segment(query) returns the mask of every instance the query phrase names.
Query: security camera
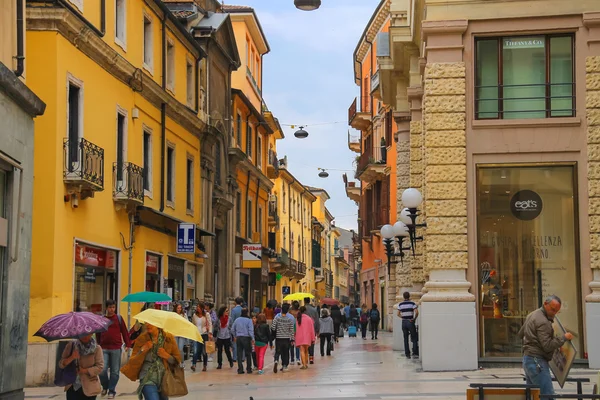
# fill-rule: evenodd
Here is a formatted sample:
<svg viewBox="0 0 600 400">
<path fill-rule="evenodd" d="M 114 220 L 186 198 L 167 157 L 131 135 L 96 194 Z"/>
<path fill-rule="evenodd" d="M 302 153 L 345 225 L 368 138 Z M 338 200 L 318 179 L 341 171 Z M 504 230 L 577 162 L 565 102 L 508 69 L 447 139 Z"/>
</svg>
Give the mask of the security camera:
<svg viewBox="0 0 600 400">
<path fill-rule="evenodd" d="M 72 208 L 78 208 L 78 204 L 79 200 L 77 194 L 73 194 L 71 197 L 71 202 Z"/>
</svg>

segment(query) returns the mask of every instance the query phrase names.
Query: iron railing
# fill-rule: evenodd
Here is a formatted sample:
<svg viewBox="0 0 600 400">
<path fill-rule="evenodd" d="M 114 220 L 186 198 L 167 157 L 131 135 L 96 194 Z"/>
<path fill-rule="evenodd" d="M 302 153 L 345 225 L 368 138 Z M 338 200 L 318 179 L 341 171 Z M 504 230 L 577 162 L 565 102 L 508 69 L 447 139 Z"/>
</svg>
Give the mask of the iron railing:
<svg viewBox="0 0 600 400">
<path fill-rule="evenodd" d="M 104 149 L 90 142 L 83 138 L 80 138 L 75 142 L 65 138 L 63 144 L 63 152 L 64 166 L 63 177 L 65 181 L 72 182 L 86 182 L 93 188 L 99 191 L 104 190 Z"/>
<path fill-rule="evenodd" d="M 348 124 L 350 125 L 357 113 L 371 113 L 371 100 L 370 96 L 362 96 L 354 99 L 348 110 Z"/>
<path fill-rule="evenodd" d="M 144 199 L 143 174 L 143 168 L 130 162 L 123 162 L 120 166 L 118 162 L 113 164 L 113 180 L 114 184 L 113 189 L 113 198 L 116 200 L 129 200 L 143 203 Z"/>
<path fill-rule="evenodd" d="M 282 248 L 281 248 L 277 258 L 277 261 L 283 265 L 289 265 L 290 263 L 289 255 L 288 251 Z"/>
<path fill-rule="evenodd" d="M 371 77 L 371 92 L 375 91 L 379 87 L 380 83 L 380 74 L 378 69 Z"/>
<path fill-rule="evenodd" d="M 247 76 L 250 80 L 254 88 L 258 93 L 261 97 L 262 96 L 262 92 L 255 79 L 249 67 L 247 65 L 246 71 L 247 69 Z"/>
<path fill-rule="evenodd" d="M 537 118 L 570 117 L 576 114 L 575 99 L 575 82 L 568 83 L 551 83 L 504 85 L 483 85 L 475 86 L 475 111 L 476 119 L 503 119 L 512 114 L 514 118 Z M 539 95 L 526 94 L 522 96 L 514 96 L 524 92 L 539 92 Z M 487 104 L 496 102 L 495 105 L 490 106 Z"/>
<path fill-rule="evenodd" d="M 277 154 L 275 151 L 271 150 L 269 150 L 268 153 L 268 164 L 274 168 L 276 173 L 278 173 L 279 169 L 279 161 L 277 158 Z"/>
<path fill-rule="evenodd" d="M 300 262 L 300 260 L 297 265 L 297 269 L 296 271 L 300 274 L 306 275 L 306 264 L 304 262 Z"/>
<path fill-rule="evenodd" d="M 358 179 L 363 171 L 371 164 L 381 164 L 385 165 L 387 161 L 387 149 L 385 145 L 380 145 L 378 146 L 374 146 L 369 149 L 366 149 L 360 156 L 358 160 L 355 178 Z"/>
</svg>

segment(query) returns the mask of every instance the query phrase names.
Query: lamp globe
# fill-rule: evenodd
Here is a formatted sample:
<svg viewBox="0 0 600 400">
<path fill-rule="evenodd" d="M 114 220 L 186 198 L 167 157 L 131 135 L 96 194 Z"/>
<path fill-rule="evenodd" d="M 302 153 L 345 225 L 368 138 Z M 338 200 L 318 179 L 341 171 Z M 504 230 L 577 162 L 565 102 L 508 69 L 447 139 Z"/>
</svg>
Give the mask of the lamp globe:
<svg viewBox="0 0 600 400">
<path fill-rule="evenodd" d="M 382 226 L 380 231 L 383 238 L 388 239 L 392 239 L 394 236 L 394 229 L 392 225 L 387 224 L 383 226 Z"/>
<path fill-rule="evenodd" d="M 407 226 L 404 222 L 400 221 L 399 221 L 394 224 L 393 228 L 395 236 L 404 237 L 408 237 L 409 235 L 409 231 Z"/>
<path fill-rule="evenodd" d="M 402 194 L 402 201 L 405 207 L 410 208 L 418 208 L 422 203 L 423 198 L 421 194 L 417 189 L 413 188 L 407 188 Z"/>
</svg>

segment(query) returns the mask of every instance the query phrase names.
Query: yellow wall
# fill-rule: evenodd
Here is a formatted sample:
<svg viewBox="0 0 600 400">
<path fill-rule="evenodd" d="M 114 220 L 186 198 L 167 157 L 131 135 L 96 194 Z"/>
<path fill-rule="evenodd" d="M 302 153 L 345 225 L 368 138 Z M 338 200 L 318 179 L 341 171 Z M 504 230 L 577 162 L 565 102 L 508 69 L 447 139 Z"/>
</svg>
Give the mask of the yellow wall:
<svg viewBox="0 0 600 400">
<path fill-rule="evenodd" d="M 35 121 L 35 170 L 33 217 L 30 335 L 46 320 L 55 314 L 72 311 L 74 283 L 74 241 L 79 240 L 118 251 L 118 300 L 126 295 L 128 284 L 128 253 L 123 250 L 122 234 L 127 242 L 129 238 L 129 225 L 126 210 L 116 210 L 113 198 L 113 164 L 116 160 L 116 134 L 117 106 L 127 112 L 127 161 L 143 166 L 143 126 L 152 129 L 153 146 L 152 193 L 145 198 L 145 205 L 158 210 L 160 203 L 160 110 L 93 61 L 56 32 L 30 31 L 26 33 L 29 64 L 29 85 L 47 104 L 46 114 Z M 83 137 L 104 149 L 104 190 L 85 200 L 80 200 L 78 208 L 72 208 L 71 203 L 62 200 L 66 192 L 63 180 L 63 141 L 67 134 L 67 120 L 68 76 L 72 76 L 83 85 Z M 200 223 L 200 162 L 199 139 L 167 117 L 166 140 L 175 146 L 175 203 L 165 208 L 165 213 L 183 221 Z M 167 276 L 166 255 L 175 252 L 175 238 L 146 228 L 136 227 L 136 241 L 133 253 L 132 291 L 145 290 L 145 252 L 151 250 L 163 254 L 163 276 Z M 127 58 L 141 68 L 141 28 L 143 1 L 128 1 L 127 16 L 132 25 L 128 32 Z M 180 101 L 185 103 L 185 63 L 186 51 L 181 43 L 175 42 L 178 56 L 175 94 Z M 186 209 L 186 162 L 188 154 L 194 158 L 194 213 L 190 216 Z M 107 34 L 104 39 L 113 43 L 114 12 L 107 11 Z M 160 32 L 156 32 L 154 42 L 157 47 L 155 76 L 160 76 Z M 126 304 L 120 303 L 120 313 L 126 315 Z M 140 116 L 133 120 L 132 113 L 137 107 Z M 86 0 L 85 10 L 94 13 Z M 135 29 L 135 21 L 139 21 L 139 29 Z M 110 8 L 114 2 L 107 2 Z M 160 26 L 155 18 L 156 27 Z"/>
<path fill-rule="evenodd" d="M 249 99 L 256 109 L 260 110 L 262 103 L 262 94 L 257 89 L 262 90 L 262 81 L 261 77 L 262 73 L 262 60 L 261 55 L 257 48 L 257 44 L 251 35 L 245 20 L 236 16 L 232 22 L 233 28 L 241 63 L 240 68 L 232 73 L 232 87 L 243 91 Z M 249 64 L 250 58 L 254 55 L 254 64 Z M 252 77 L 257 87 L 256 89 L 252 83 Z M 250 71 L 250 76 L 248 76 L 248 68 Z"/>
</svg>

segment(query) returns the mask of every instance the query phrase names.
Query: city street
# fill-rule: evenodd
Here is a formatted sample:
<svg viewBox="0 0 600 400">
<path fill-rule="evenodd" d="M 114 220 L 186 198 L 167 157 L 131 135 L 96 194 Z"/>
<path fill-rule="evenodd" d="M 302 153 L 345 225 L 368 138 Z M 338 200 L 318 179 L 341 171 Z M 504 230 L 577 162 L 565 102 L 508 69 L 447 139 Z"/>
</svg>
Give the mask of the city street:
<svg viewBox="0 0 600 400">
<path fill-rule="evenodd" d="M 272 351 L 267 354 L 269 362 L 264 375 L 237 375 L 234 369 L 215 370 L 216 362 L 210 363 L 208 372 L 192 372 L 187 368 L 187 381 L 190 394 L 183 399 L 246 400 L 251 396 L 254 400 L 273 399 L 397 399 L 464 400 L 466 391 L 470 383 L 476 382 L 501 383 L 522 383 L 522 371 L 517 368 L 498 368 L 475 371 L 431 373 L 420 372 L 420 361 L 408 360 L 401 353 L 391 351 L 391 333 L 382 333 L 378 341 L 355 339 L 346 337 L 341 340 L 332 357 L 316 357 L 316 363 L 306 371 L 300 370 L 298 366 L 291 367 L 289 372 L 272 374 Z M 31 399 L 62 398 L 61 388 L 27 388 L 24 397 Z M 136 384 L 122 376 L 118 386 L 118 399 L 135 399 Z M 571 373 L 571 377 L 581 377 L 594 378 L 594 372 L 589 370 L 579 370 Z M 576 391 L 575 384 L 567 384 L 566 388 L 571 392 Z M 583 389 L 587 393 L 591 393 L 591 384 L 586 384 Z"/>
</svg>

